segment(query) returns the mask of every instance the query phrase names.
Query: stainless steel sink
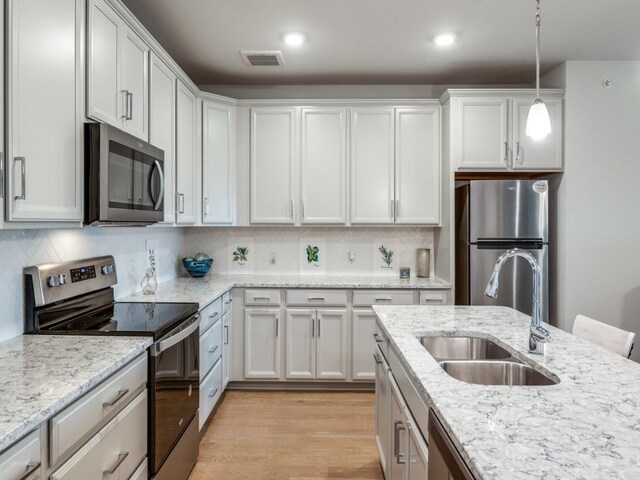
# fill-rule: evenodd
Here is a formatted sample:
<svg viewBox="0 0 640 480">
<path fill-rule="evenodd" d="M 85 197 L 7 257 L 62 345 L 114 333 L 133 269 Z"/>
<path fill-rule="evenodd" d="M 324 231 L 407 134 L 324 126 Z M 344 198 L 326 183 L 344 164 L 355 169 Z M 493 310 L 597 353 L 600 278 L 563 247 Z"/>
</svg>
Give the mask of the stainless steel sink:
<svg viewBox="0 0 640 480">
<path fill-rule="evenodd" d="M 443 361 L 439 363 L 447 374 L 461 381 L 474 384 L 487 385 L 530 386 L 541 386 L 557 384 L 559 382 L 548 377 L 529 366 L 515 361 L 483 361 L 474 360 L 470 361 Z"/>
<path fill-rule="evenodd" d="M 496 360 L 500 360 L 510 358 L 511 354 L 506 350 L 490 340 L 483 338 L 471 336 L 424 336 L 418 338 L 425 349 L 437 360 L 483 360 L 487 359 Z"/>
</svg>

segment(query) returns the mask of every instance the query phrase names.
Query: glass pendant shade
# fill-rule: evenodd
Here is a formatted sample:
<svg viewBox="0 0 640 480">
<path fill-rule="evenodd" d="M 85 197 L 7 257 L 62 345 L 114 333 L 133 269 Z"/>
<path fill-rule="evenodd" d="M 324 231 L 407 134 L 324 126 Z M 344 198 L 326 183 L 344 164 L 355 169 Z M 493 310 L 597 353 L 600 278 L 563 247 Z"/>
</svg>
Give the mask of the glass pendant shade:
<svg viewBox="0 0 640 480">
<path fill-rule="evenodd" d="M 548 110 L 544 102 L 538 98 L 532 104 L 528 114 L 526 126 L 526 135 L 531 138 L 538 141 L 543 139 L 551 133 L 551 124 Z"/>
</svg>

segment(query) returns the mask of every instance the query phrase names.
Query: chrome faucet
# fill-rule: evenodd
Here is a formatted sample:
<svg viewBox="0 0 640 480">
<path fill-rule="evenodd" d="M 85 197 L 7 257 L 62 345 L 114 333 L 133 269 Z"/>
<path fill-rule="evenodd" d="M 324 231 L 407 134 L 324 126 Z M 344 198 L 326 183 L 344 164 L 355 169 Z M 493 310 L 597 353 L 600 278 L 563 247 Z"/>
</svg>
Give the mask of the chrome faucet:
<svg viewBox="0 0 640 480">
<path fill-rule="evenodd" d="M 505 262 L 512 257 L 521 257 L 527 260 L 532 268 L 533 272 L 533 300 L 529 342 L 529 352 L 539 354 L 545 354 L 545 344 L 550 342 L 552 338 L 551 333 L 542 326 L 542 278 L 541 269 L 535 257 L 529 251 L 516 248 L 505 251 L 497 260 L 493 272 L 485 290 L 485 295 L 492 298 L 496 298 L 498 294 L 500 270 Z"/>
</svg>

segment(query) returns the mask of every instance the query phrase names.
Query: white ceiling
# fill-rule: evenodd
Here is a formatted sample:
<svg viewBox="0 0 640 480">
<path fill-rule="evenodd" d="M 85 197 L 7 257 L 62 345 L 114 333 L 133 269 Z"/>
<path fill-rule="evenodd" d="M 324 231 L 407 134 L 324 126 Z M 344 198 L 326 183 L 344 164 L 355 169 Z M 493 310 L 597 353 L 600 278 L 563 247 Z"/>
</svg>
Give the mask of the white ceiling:
<svg viewBox="0 0 640 480">
<path fill-rule="evenodd" d="M 534 78 L 534 0 L 122 0 L 197 84 L 499 84 L 532 82 Z M 542 0 L 542 50 L 543 72 L 566 60 L 640 60 L 640 0 Z M 248 67 L 238 53 L 242 50 L 282 50 L 287 64 L 283 67 Z M 459 38 L 455 45 L 444 49 L 436 47 L 431 40 L 434 35 L 444 31 L 455 31 Z M 302 47 L 287 47 L 282 40 L 283 33 L 298 31 L 307 35 L 307 42 Z"/>
</svg>

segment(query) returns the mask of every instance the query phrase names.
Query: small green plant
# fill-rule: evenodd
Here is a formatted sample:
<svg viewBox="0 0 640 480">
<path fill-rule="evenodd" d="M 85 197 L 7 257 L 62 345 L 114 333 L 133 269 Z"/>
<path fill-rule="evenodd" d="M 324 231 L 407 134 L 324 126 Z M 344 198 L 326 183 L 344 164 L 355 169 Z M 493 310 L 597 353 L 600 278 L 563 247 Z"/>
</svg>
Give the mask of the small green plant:
<svg viewBox="0 0 640 480">
<path fill-rule="evenodd" d="M 387 266 L 391 266 L 393 256 L 394 252 L 384 247 L 384 245 L 379 246 L 379 250 L 382 255 L 382 259 Z"/>
<path fill-rule="evenodd" d="M 246 262 L 248 258 L 248 255 L 249 251 L 248 247 L 241 247 L 239 245 L 233 253 L 233 262 Z"/>
<path fill-rule="evenodd" d="M 316 246 L 314 246 L 308 245 L 306 249 L 307 258 L 307 262 L 309 263 L 318 262 L 319 258 L 318 254 L 320 249 Z"/>
<path fill-rule="evenodd" d="M 156 275 L 156 264 L 155 249 L 150 249 L 148 250 L 149 270 L 150 270 L 152 275 Z"/>
</svg>

